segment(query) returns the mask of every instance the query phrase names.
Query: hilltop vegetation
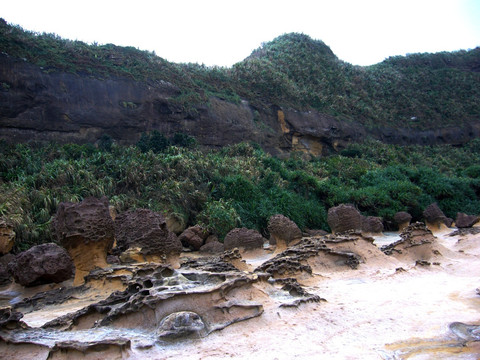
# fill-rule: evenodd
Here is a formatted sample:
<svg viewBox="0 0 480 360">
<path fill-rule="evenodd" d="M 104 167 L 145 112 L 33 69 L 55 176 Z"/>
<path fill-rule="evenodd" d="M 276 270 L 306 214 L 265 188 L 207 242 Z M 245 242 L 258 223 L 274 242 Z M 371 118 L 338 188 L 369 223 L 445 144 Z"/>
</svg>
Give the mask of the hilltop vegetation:
<svg viewBox="0 0 480 360">
<path fill-rule="evenodd" d="M 322 41 L 311 39 L 308 35 L 294 33 L 282 35 L 252 52 L 251 56 L 229 68 L 209 67 L 196 64 L 177 64 L 168 62 L 152 53 L 129 47 L 121 47 L 110 44 L 104 45 L 88 45 L 82 42 L 66 40 L 52 34 L 34 34 L 0 20 L 0 51 L 9 55 L 24 59 L 43 68 L 45 72 L 62 71 L 99 78 L 124 77 L 141 81 L 167 81 L 178 87 L 182 92 L 173 100 L 189 109 L 208 102 L 209 97 L 214 96 L 233 102 L 239 102 L 243 97 L 256 107 L 278 106 L 304 110 L 314 109 L 334 116 L 341 120 L 358 122 L 372 128 L 380 126 L 402 127 L 419 129 L 436 128 L 447 125 L 461 125 L 479 121 L 480 107 L 480 48 L 449 53 L 419 54 L 390 58 L 378 64 L 367 67 L 354 66 L 338 59 Z"/>
<path fill-rule="evenodd" d="M 156 151 L 140 146 L 118 146 L 105 141 L 97 148 L 92 145 L 54 144 L 39 146 L 1 143 L 0 172 L 0 216 L 15 226 L 17 250 L 25 249 L 35 244 L 52 241 L 50 223 L 61 201 L 78 201 L 88 196 L 107 196 L 118 211 L 142 207 L 172 215 L 186 225 L 202 223 L 222 238 L 232 228 L 240 226 L 256 229 L 265 234 L 269 217 L 277 213 L 283 213 L 294 221 L 304 230 L 308 228 L 329 230 L 326 218 L 328 208 L 343 203 L 353 203 L 365 215 L 382 216 L 387 226 L 394 228 L 392 220 L 396 211 L 409 211 L 417 221 L 422 219 L 422 211 L 435 200 L 448 216 L 455 218 L 457 212 L 480 214 L 480 141 L 475 140 L 463 148 L 443 147 L 399 147 L 374 141 L 363 144 L 353 144 L 338 155 L 308 160 L 296 154 L 286 161 L 267 155 L 258 147 L 244 143 L 213 151 L 200 151 L 189 142 L 181 146 L 168 146 Z"/>
</svg>

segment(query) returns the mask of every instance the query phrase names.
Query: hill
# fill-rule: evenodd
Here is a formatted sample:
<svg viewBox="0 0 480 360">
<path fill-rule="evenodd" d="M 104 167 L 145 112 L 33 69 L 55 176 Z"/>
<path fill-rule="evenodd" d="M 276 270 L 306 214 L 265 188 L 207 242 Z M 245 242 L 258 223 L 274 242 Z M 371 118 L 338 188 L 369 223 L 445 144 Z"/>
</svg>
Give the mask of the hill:
<svg viewBox="0 0 480 360">
<path fill-rule="evenodd" d="M 304 34 L 285 34 L 253 51 L 249 57 L 230 68 L 207 67 L 196 64 L 177 64 L 168 62 L 152 53 L 133 48 L 111 45 L 93 45 L 62 39 L 52 34 L 36 34 L 8 24 L 3 19 L 0 23 L 0 80 L 2 87 L 0 95 L 0 137 L 10 141 L 45 140 L 95 142 L 105 134 L 122 143 L 136 143 L 142 134 L 156 129 L 167 136 L 180 132 L 196 137 L 199 143 L 211 147 L 222 146 L 241 141 L 255 141 L 272 154 L 298 150 L 318 154 L 330 149 L 340 149 L 353 140 L 357 141 L 369 136 L 388 142 L 408 144 L 465 143 L 480 134 L 480 48 L 450 53 L 418 54 L 390 58 L 378 64 L 366 67 L 354 66 L 338 59 L 327 45 Z"/>
</svg>

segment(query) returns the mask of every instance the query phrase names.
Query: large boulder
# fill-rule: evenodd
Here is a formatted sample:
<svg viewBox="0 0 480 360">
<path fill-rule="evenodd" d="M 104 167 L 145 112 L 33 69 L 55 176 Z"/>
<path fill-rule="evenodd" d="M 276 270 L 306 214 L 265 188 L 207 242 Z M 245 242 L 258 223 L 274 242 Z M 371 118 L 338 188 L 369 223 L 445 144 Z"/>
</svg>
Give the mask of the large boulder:
<svg viewBox="0 0 480 360">
<path fill-rule="evenodd" d="M 398 226 L 398 230 L 401 231 L 402 231 L 410 224 L 412 217 L 409 213 L 402 211 L 398 212 L 394 215 L 394 221 Z"/>
<path fill-rule="evenodd" d="M 244 228 L 235 228 L 230 231 L 224 238 L 224 244 L 225 250 L 230 250 L 236 248 L 242 248 L 246 250 L 257 249 L 263 248 L 263 245 L 266 240 L 258 231 L 250 229 Z"/>
<path fill-rule="evenodd" d="M 342 233 L 351 230 L 362 230 L 363 218 L 359 211 L 352 205 L 348 204 L 339 204 L 341 205 L 328 209 L 327 221 L 333 233 Z"/>
<path fill-rule="evenodd" d="M 292 244 L 295 243 L 302 238 L 302 233 L 298 226 L 291 220 L 287 217 L 281 214 L 277 214 L 270 217 L 267 228 L 270 234 L 270 244 L 276 244 L 277 249 L 283 249 Z"/>
<path fill-rule="evenodd" d="M 5 221 L 1 220 L 0 221 L 0 255 L 2 255 L 6 254 L 10 252 L 14 245 L 15 233 L 12 226 L 8 225 Z"/>
<path fill-rule="evenodd" d="M 53 229 L 59 243 L 68 251 L 74 262 L 76 270 L 74 284 L 79 285 L 84 283 L 84 277 L 92 270 L 96 268 L 103 268 L 107 266 L 107 252 L 111 249 L 114 242 L 114 224 L 110 214 L 108 200 L 106 197 L 99 198 L 89 197 L 78 203 L 60 203 L 55 217 L 53 221 Z"/>
<path fill-rule="evenodd" d="M 457 228 L 469 228 L 476 224 L 480 219 L 480 217 L 475 215 L 468 215 L 464 213 L 457 213 L 455 224 Z"/>
<path fill-rule="evenodd" d="M 218 254 L 223 253 L 225 249 L 224 244 L 223 244 L 218 241 L 210 241 L 201 247 L 199 250 L 201 253 L 210 254 Z"/>
<path fill-rule="evenodd" d="M 181 241 L 182 245 L 193 250 L 198 250 L 204 245 L 205 241 L 209 234 L 207 230 L 203 229 L 200 225 L 196 225 L 188 228 L 182 232 L 179 236 L 179 240 Z"/>
<path fill-rule="evenodd" d="M 380 217 L 369 216 L 367 217 L 363 217 L 362 227 L 362 231 L 366 233 L 373 234 L 379 234 L 383 232 L 384 228 L 382 220 Z"/>
<path fill-rule="evenodd" d="M 166 262 L 174 266 L 178 266 L 178 261 L 179 255 L 182 250 L 182 244 L 176 235 L 168 229 L 166 221 L 163 215 L 147 209 L 138 209 L 124 212 L 118 215 L 115 220 L 115 231 L 117 243 L 117 247 L 122 251 L 137 249 L 141 258 L 136 260 Z"/>
<path fill-rule="evenodd" d="M 431 203 L 423 212 L 423 216 L 425 220 L 427 226 L 431 229 L 439 229 L 445 225 L 448 227 L 452 224 L 452 220 L 447 218 L 443 212 L 439 207 L 437 203 Z"/>
<path fill-rule="evenodd" d="M 65 249 L 53 243 L 48 243 L 35 246 L 26 251 L 21 253 L 16 256 L 15 260 L 10 262 L 8 266 L 9 271 L 16 282 L 24 286 L 30 286 L 55 282 L 56 283 L 62 282 L 71 278 L 74 272 L 74 266 L 71 258 Z"/>
</svg>

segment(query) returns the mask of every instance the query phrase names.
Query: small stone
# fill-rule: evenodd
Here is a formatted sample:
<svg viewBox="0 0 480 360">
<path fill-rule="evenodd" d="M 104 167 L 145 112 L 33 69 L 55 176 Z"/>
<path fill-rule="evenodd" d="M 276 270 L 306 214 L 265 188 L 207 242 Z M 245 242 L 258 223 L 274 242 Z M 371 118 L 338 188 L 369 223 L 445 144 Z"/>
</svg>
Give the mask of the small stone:
<svg viewBox="0 0 480 360">
<path fill-rule="evenodd" d="M 199 315 L 195 312 L 184 311 L 173 313 L 165 317 L 160 323 L 157 332 L 158 337 L 165 339 L 176 339 L 184 337 L 200 337 L 205 329 L 205 324 Z"/>
</svg>

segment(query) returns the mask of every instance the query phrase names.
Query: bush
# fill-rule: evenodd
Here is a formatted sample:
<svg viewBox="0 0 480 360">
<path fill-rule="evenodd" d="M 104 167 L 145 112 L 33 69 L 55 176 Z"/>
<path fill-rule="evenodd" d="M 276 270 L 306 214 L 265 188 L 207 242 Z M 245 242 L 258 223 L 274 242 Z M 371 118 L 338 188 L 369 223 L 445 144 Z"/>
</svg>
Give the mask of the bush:
<svg viewBox="0 0 480 360">
<path fill-rule="evenodd" d="M 210 231 L 216 234 L 222 240 L 229 231 L 238 226 L 240 219 L 236 211 L 232 205 L 232 202 L 221 199 L 219 200 L 212 200 L 206 203 L 205 208 L 197 217 L 197 221 L 202 224 Z"/>
</svg>

